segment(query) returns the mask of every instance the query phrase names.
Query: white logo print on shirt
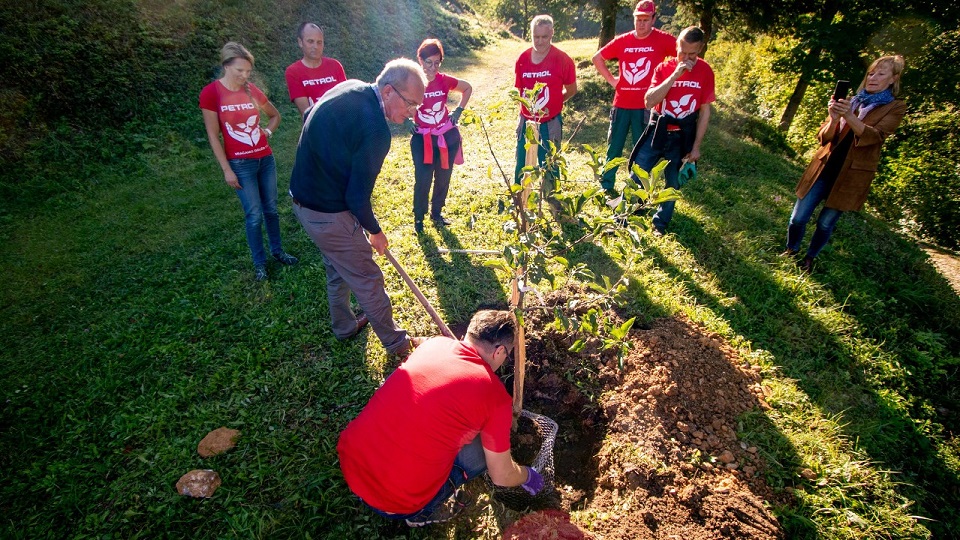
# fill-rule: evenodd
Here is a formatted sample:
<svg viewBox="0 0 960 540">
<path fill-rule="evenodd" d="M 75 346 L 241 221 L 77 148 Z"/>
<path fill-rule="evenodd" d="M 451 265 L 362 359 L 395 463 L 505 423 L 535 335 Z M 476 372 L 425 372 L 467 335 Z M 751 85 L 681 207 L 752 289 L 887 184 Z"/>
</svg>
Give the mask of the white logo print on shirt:
<svg viewBox="0 0 960 540">
<path fill-rule="evenodd" d="M 436 102 L 428 111 L 418 110 L 418 118 L 424 123 L 430 125 L 438 125 L 444 116 L 445 111 L 443 109 L 445 105 L 441 102 Z"/>
<path fill-rule="evenodd" d="M 622 76 L 630 85 L 634 85 L 640 82 L 649 74 L 651 67 L 651 62 L 647 58 L 642 58 L 635 62 L 621 62 L 621 72 Z"/>
<path fill-rule="evenodd" d="M 549 87 L 544 86 L 541 91 L 539 97 L 535 101 L 534 106 L 534 110 L 530 112 L 536 115 L 545 114 L 547 113 L 546 107 L 549 102 L 550 94 Z"/>
<path fill-rule="evenodd" d="M 669 100 L 669 110 L 665 113 L 678 119 L 681 119 L 693 113 L 697 105 L 697 100 L 693 99 L 693 94 L 686 94 L 678 100 Z"/>
<path fill-rule="evenodd" d="M 253 146 L 257 144 L 261 137 L 261 133 L 258 115 L 252 115 L 243 123 L 238 124 L 236 128 L 228 122 L 224 122 L 227 133 L 234 139 L 249 146 Z"/>
</svg>

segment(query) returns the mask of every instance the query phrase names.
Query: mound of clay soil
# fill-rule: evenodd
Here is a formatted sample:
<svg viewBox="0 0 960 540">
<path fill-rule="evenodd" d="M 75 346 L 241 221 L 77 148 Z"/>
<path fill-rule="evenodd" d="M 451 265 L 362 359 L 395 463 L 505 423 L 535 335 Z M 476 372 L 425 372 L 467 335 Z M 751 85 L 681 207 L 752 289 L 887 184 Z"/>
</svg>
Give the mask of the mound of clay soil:
<svg viewBox="0 0 960 540">
<path fill-rule="evenodd" d="M 737 417 L 750 409 L 765 409 L 758 367 L 748 365 L 719 337 L 680 317 L 654 321 L 649 328 L 631 330 L 633 347 L 620 366 L 614 354 L 600 350 L 599 340 L 577 353 L 567 351 L 575 339 L 550 327 L 552 309 L 532 312 L 526 319 L 528 359 L 524 393 L 524 408 L 554 419 L 560 426 L 555 448 L 556 486 L 562 496 L 561 509 L 581 512 L 574 517 L 584 528 L 605 539 L 629 539 L 682 538 L 690 540 L 726 538 L 749 539 L 783 538 L 782 528 L 764 503 L 775 498 L 763 479 L 764 462 L 756 449 L 736 439 Z M 568 293 L 562 291 L 548 298 L 549 306 L 566 306 Z M 512 374 L 512 365 L 502 370 Z"/>
</svg>

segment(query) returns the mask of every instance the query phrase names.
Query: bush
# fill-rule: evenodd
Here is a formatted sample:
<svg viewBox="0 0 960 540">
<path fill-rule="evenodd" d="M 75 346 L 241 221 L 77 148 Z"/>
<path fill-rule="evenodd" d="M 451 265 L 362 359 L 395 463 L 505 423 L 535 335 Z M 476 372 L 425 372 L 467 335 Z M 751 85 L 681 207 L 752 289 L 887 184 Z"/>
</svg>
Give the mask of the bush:
<svg viewBox="0 0 960 540">
<path fill-rule="evenodd" d="M 199 89 L 219 75 L 219 49 L 229 40 L 242 42 L 256 57 L 255 81 L 278 106 L 288 101 L 282 71 L 300 55 L 294 34 L 301 21 L 314 21 L 324 26 L 327 36 L 326 54 L 340 59 L 349 77 L 371 81 L 387 60 L 397 56 L 413 57 L 417 47 L 426 36 L 442 39 L 448 54 L 455 55 L 483 46 L 488 40 L 483 29 L 427 0 L 405 0 L 383 3 L 372 0 L 333 0 L 321 3 L 304 0 L 186 0 L 175 2 L 152 2 L 145 0 L 38 0 L 0 3 L 0 98 L 6 106 L 0 110 L 0 192 L 0 216 L 14 200 L 18 206 L 44 200 L 55 194 L 84 188 L 92 170 L 161 145 L 172 130 L 187 140 L 205 140 L 197 104 Z"/>
<path fill-rule="evenodd" d="M 949 109 L 920 116 L 908 116 L 896 134 L 888 141 L 870 201 L 886 219 L 901 222 L 921 236 L 931 240 L 942 246 L 954 249 L 960 248 L 960 134 L 960 117 L 956 109 Z"/>
</svg>

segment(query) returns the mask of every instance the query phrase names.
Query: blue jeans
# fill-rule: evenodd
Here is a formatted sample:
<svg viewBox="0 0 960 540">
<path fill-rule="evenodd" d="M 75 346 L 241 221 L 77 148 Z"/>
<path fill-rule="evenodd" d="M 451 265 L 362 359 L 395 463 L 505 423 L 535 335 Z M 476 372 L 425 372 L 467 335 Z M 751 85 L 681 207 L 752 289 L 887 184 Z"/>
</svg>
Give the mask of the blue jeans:
<svg viewBox="0 0 960 540">
<path fill-rule="evenodd" d="M 831 187 L 828 182 L 818 178 L 803 198 L 797 200 L 791 215 L 787 235 L 787 249 L 794 251 L 799 251 L 800 244 L 805 234 L 806 226 L 818 205 L 828 197 Z M 817 219 L 817 227 L 809 246 L 806 255 L 811 258 L 816 257 L 829 240 L 843 211 L 824 206 Z"/>
<path fill-rule="evenodd" d="M 255 265 L 265 265 L 267 256 L 264 251 L 261 225 L 265 222 L 271 254 L 278 254 L 282 252 L 279 219 L 277 208 L 277 177 L 275 159 L 271 155 L 257 159 L 230 159 L 229 165 L 238 178 L 242 190 L 236 190 L 244 211 L 247 242 Z"/>
<path fill-rule="evenodd" d="M 389 514 L 373 507 L 369 507 L 378 514 L 391 519 L 408 519 L 418 517 L 427 517 L 431 515 L 448 499 L 453 496 L 457 488 L 483 473 L 487 468 L 479 434 L 472 442 L 462 447 L 456 458 L 448 479 L 433 499 L 420 510 L 410 514 Z"/>
<path fill-rule="evenodd" d="M 636 161 L 640 168 L 648 172 L 663 158 L 671 162 L 664 170 L 666 186 L 677 189 L 679 188 L 678 178 L 681 162 L 684 156 L 682 145 L 682 138 L 678 132 L 668 132 L 663 150 L 656 150 L 648 142 L 641 147 L 637 154 Z M 653 218 L 653 226 L 661 232 L 665 230 L 672 218 L 675 207 L 675 200 L 670 200 L 662 203 L 658 206 Z"/>
<path fill-rule="evenodd" d="M 621 156 L 627 139 L 628 130 L 631 133 L 631 151 L 639 139 L 650 119 L 650 113 L 648 109 L 625 109 L 612 106 L 610 116 L 610 124 L 608 132 L 608 148 L 606 156 L 607 161 Z M 605 189 L 612 189 L 615 184 L 617 169 L 612 169 L 602 175 L 601 185 Z"/>
</svg>

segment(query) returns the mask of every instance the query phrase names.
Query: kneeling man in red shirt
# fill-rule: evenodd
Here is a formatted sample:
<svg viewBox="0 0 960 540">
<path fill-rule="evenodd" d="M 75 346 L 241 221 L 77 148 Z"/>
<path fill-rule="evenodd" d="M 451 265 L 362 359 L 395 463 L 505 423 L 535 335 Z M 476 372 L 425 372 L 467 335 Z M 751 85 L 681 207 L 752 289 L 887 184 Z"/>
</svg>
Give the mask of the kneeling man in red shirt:
<svg viewBox="0 0 960 540">
<path fill-rule="evenodd" d="M 521 486 L 534 495 L 545 485 L 542 477 L 534 468 L 517 465 L 510 453 L 510 433 L 512 418 L 512 400 L 495 372 L 513 352 L 516 323 L 510 311 L 485 310 L 475 314 L 462 341 L 441 337 L 432 338 L 420 345 L 374 394 L 368 404 L 341 434 L 337 447 L 341 468 L 348 486 L 366 504 L 379 514 L 392 519 L 404 519 L 411 527 L 444 521 L 452 517 L 443 504 L 467 481 L 487 471 L 494 484 L 506 487 Z"/>
</svg>

